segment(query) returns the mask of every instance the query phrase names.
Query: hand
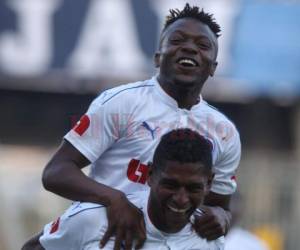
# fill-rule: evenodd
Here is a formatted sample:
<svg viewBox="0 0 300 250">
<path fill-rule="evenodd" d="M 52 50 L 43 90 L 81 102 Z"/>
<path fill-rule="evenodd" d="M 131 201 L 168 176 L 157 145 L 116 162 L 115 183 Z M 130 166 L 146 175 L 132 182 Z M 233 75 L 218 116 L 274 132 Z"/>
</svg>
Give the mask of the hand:
<svg viewBox="0 0 300 250">
<path fill-rule="evenodd" d="M 107 208 L 107 212 L 108 226 L 107 230 L 102 239 L 100 243 L 100 248 L 104 247 L 108 241 L 111 236 L 115 235 L 114 250 L 120 250 L 123 242 L 125 243 L 125 250 L 131 250 L 133 245 L 133 241 L 135 240 L 135 249 L 140 249 L 143 245 L 146 238 L 145 225 L 143 213 L 135 206 L 129 201 L 123 193 L 119 194 L 112 198 L 110 204 Z"/>
<path fill-rule="evenodd" d="M 231 218 L 231 214 L 229 211 L 225 211 L 223 208 L 219 207 L 202 206 L 201 209 L 204 213 L 201 215 L 195 215 L 195 220 L 193 226 L 195 230 L 199 236 L 205 238 L 210 241 L 218 238 L 226 234 L 229 228 Z"/>
</svg>

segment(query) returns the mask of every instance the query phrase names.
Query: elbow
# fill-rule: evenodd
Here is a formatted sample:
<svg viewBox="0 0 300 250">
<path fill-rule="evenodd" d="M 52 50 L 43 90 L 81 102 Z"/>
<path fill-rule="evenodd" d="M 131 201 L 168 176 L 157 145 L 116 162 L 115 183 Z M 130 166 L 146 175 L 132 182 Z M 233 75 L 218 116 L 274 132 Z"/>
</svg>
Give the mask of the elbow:
<svg viewBox="0 0 300 250">
<path fill-rule="evenodd" d="M 56 173 L 54 172 L 56 172 L 51 166 L 47 165 L 43 172 L 42 177 L 42 182 L 43 186 L 46 190 L 51 192 L 55 192 L 55 187 L 57 183 L 58 177 Z"/>
</svg>

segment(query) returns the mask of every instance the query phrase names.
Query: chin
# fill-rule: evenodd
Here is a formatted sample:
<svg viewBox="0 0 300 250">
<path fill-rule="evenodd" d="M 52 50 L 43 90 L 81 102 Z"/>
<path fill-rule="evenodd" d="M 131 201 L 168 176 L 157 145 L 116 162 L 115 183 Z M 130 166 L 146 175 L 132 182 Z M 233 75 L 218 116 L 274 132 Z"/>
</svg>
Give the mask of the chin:
<svg viewBox="0 0 300 250">
<path fill-rule="evenodd" d="M 199 81 L 198 83 L 197 81 L 194 77 L 184 76 L 178 76 L 174 78 L 174 81 L 173 81 L 176 86 L 184 88 L 189 88 L 194 87 L 198 85 L 199 85 Z"/>
</svg>

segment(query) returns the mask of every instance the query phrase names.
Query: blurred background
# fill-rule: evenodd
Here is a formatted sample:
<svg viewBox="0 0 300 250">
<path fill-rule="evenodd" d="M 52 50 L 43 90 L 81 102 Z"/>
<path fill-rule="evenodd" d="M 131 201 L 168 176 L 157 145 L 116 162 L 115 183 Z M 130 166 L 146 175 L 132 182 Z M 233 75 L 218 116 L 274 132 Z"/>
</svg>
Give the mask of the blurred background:
<svg viewBox="0 0 300 250">
<path fill-rule="evenodd" d="M 148 78 L 155 73 L 152 60 L 165 16 L 169 8 L 182 8 L 186 1 L 180 0 L 14 0 L 0 0 L 0 201 L 0 250 L 18 250 L 26 238 L 41 230 L 43 224 L 53 220 L 71 203 L 42 189 L 41 172 L 60 142 L 62 137 L 85 111 L 92 99 L 104 90 L 120 84 Z M 196 0 L 187 2 L 198 5 L 214 14 L 222 29 L 222 35 L 219 39 L 218 73 L 205 86 L 204 97 L 234 121 L 240 132 L 243 148 L 242 160 L 237 174 L 239 189 L 243 197 L 243 216 L 239 225 L 254 232 L 266 241 L 270 250 L 299 250 L 300 214 L 300 105 L 300 0 Z"/>
</svg>

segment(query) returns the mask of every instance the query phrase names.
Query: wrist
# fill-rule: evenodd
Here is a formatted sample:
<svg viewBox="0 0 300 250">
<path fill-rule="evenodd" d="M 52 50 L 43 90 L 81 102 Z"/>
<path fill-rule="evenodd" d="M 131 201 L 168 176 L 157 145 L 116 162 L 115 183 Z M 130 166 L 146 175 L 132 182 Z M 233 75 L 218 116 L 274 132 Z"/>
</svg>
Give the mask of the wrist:
<svg viewBox="0 0 300 250">
<path fill-rule="evenodd" d="M 107 204 L 105 205 L 110 206 L 117 202 L 120 202 L 120 200 L 125 200 L 126 198 L 125 194 L 121 191 L 114 189 L 112 189 L 110 193 L 107 196 Z"/>
</svg>

